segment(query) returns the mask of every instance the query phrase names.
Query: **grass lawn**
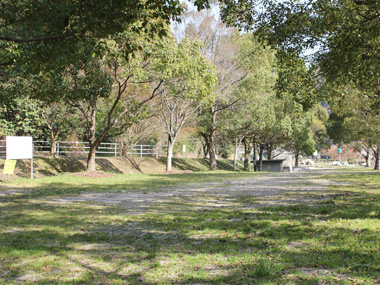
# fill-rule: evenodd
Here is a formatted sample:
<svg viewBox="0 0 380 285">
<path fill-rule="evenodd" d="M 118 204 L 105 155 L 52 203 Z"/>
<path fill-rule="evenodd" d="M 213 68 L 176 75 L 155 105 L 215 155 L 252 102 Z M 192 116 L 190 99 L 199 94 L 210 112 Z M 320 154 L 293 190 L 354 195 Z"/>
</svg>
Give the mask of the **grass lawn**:
<svg viewBox="0 0 380 285">
<path fill-rule="evenodd" d="M 68 174 L 31 180 L 23 179 L 0 184 L 0 283 L 10 284 L 35 282 L 40 283 L 133 284 L 213 283 L 218 284 L 369 284 L 380 283 L 380 174 L 374 171 L 362 172 L 347 170 L 340 173 L 325 174 L 297 186 L 305 190 L 296 193 L 285 190 L 275 198 L 284 199 L 289 196 L 299 195 L 302 199 L 317 197 L 312 204 L 300 202 L 296 204 L 265 207 L 252 205 L 260 204 L 262 197 L 230 193 L 228 197 L 229 204 L 219 207 L 201 207 L 209 201 L 218 199 L 213 185 L 227 186 L 229 180 L 257 179 L 259 175 L 252 173 L 214 172 L 174 175 L 117 175 L 107 178 L 85 178 Z M 183 189 L 191 192 L 194 184 L 198 190 L 185 198 L 175 195 L 136 206 L 145 195 L 150 197 L 156 193 L 170 193 L 171 189 Z M 122 195 L 130 195 L 132 208 L 123 203 L 108 203 L 100 201 L 70 199 L 86 195 L 102 195 L 116 199 Z M 325 190 L 308 191 L 308 185 L 328 180 L 336 181 Z M 204 190 L 199 188 L 202 183 L 206 185 Z"/>
</svg>

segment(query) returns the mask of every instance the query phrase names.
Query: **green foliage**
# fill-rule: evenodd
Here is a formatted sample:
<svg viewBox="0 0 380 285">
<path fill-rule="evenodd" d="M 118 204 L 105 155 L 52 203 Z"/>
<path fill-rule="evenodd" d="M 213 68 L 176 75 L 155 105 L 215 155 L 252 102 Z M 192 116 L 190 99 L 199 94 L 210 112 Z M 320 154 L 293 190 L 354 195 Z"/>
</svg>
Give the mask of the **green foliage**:
<svg viewBox="0 0 380 285">
<path fill-rule="evenodd" d="M 330 144 L 329 136 L 328 136 L 326 128 L 326 123 L 327 123 L 329 119 L 329 115 L 326 109 L 324 108 L 320 105 L 317 105 L 313 108 L 312 113 L 312 119 L 313 123 L 312 124 L 311 129 L 314 135 L 313 139 L 314 139 L 316 146 L 316 150 L 321 149 L 329 146 Z"/>
<path fill-rule="evenodd" d="M 243 66 L 247 74 L 239 83 L 236 87 L 235 94 L 235 98 L 239 98 L 239 101 L 226 112 L 223 116 L 223 124 L 225 124 L 225 132 L 229 134 L 234 138 L 236 136 L 243 138 L 245 136 L 260 135 L 267 126 L 273 125 L 276 118 L 273 104 L 271 97 L 272 90 L 277 76 L 273 69 L 275 57 L 273 50 L 266 48 L 258 42 L 256 38 L 251 34 L 247 34 L 237 38 L 237 43 L 240 49 L 238 56 L 239 64 Z"/>
<path fill-rule="evenodd" d="M 317 97 L 316 83 L 312 77 L 311 71 L 306 68 L 305 62 L 294 53 L 288 53 L 277 51 L 277 61 L 278 77 L 275 88 L 278 97 L 289 100 L 293 100 L 301 105 L 306 112 L 315 105 Z"/>
<path fill-rule="evenodd" d="M 166 26 L 171 19 L 176 20 L 183 11 L 183 7 L 178 1 L 172 0 L 145 1 L 135 0 L 122 1 L 118 0 L 80 1 L 74 0 L 52 1 L 46 0 L 31 2 L 26 0 L 6 1 L 1 6 L 2 19 L 0 23 L 0 44 L 7 47 L 2 52 L 1 64 L 8 63 L 13 69 L 28 73 L 32 72 L 36 74 L 41 71 L 58 70 L 75 62 L 82 56 L 76 52 L 84 45 L 91 46 L 99 39 L 103 39 L 129 29 L 136 33 L 147 34 L 149 38 L 156 35 L 165 36 L 167 32 Z M 127 41 L 124 47 L 126 53 L 132 53 L 142 48 L 138 45 L 131 44 Z M 199 8 L 208 6 L 208 1 L 199 1 L 195 1 Z"/>
<path fill-rule="evenodd" d="M 374 0 L 366 1 L 357 1 L 341 0 L 337 1 L 321 0 L 316 0 L 305 2 L 293 0 L 280 2 L 273 0 L 267 0 L 260 4 L 254 0 L 242 0 L 237 4 L 231 1 L 222 1 L 222 13 L 227 21 L 248 30 L 253 29 L 260 37 L 279 49 L 299 54 L 303 52 L 312 50 L 313 54 L 309 58 L 319 72 L 329 80 L 341 79 L 347 82 L 351 80 L 363 86 L 376 86 L 379 75 L 380 63 L 378 53 L 380 45 L 377 29 L 379 22 L 379 18 L 377 14 L 378 1 Z"/>
<path fill-rule="evenodd" d="M 292 119 L 292 131 L 291 135 L 289 139 L 289 143 L 288 147 L 292 150 L 297 154 L 304 154 L 311 155 L 315 150 L 315 142 L 313 139 L 314 134 L 311 129 L 312 123 L 312 116 L 310 112 L 298 112 L 300 113 L 295 113 Z M 302 111 L 302 107 L 300 106 L 300 107 Z"/>
<path fill-rule="evenodd" d="M 343 126 L 344 122 L 344 117 L 340 116 L 335 113 L 331 113 L 328 121 L 326 125 L 326 129 L 329 136 L 333 141 L 335 144 L 348 143 L 350 139 L 349 140 L 350 133 L 348 129 L 347 129 Z"/>
<path fill-rule="evenodd" d="M 40 104 L 35 100 L 28 98 L 23 97 L 19 98 L 10 99 L 6 102 L 0 108 L 0 122 L 1 126 L 0 131 L 0 136 L 13 135 L 21 136 L 26 135 L 32 136 L 36 139 L 41 135 L 43 131 L 42 127 L 43 125 L 43 121 L 40 115 L 39 108 L 41 108 Z"/>
<path fill-rule="evenodd" d="M 344 143 L 357 142 L 358 149 L 369 151 L 370 148 L 380 144 L 378 127 L 376 127 L 380 122 L 378 90 L 362 90 L 357 88 L 352 84 L 333 85 L 328 85 L 330 93 L 332 111 L 335 111 L 331 115 L 327 125 L 327 129 L 330 136 L 336 143 Z M 335 95 L 340 94 L 340 96 Z"/>
<path fill-rule="evenodd" d="M 159 80 L 162 80 L 165 87 L 165 96 L 170 97 L 181 97 L 194 102 L 210 105 L 213 100 L 213 94 L 216 80 L 214 67 L 210 63 L 200 49 L 201 45 L 199 41 L 191 41 L 185 38 L 177 45 L 174 41 L 170 42 L 164 41 L 157 47 L 158 51 L 157 56 L 153 61 L 152 66 L 156 73 Z"/>
</svg>

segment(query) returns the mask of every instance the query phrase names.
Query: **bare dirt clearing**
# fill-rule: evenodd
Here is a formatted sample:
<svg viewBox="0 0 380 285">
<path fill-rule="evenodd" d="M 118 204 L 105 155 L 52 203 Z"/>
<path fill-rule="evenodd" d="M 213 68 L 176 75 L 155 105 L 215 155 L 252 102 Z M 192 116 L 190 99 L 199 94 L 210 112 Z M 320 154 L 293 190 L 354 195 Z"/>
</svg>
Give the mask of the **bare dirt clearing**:
<svg viewBox="0 0 380 285">
<path fill-rule="evenodd" d="M 277 284 L 377 284 L 380 277 L 379 237 L 379 172 L 357 169 L 313 169 L 306 172 L 249 174 L 222 172 L 181 175 L 118 175 L 102 179 L 103 172 L 87 178 L 64 175 L 21 185 L 16 183 L 12 188 L 4 185 L 0 197 L 2 225 L 0 231 L 0 243 L 4 249 L 0 257 L 0 271 L 6 272 L 0 278 L 0 283 L 35 282 L 47 283 L 72 282 L 80 284 L 124 284 L 126 280 L 131 284 L 261 284 L 272 281 Z"/>
<path fill-rule="evenodd" d="M 150 205 L 166 205 L 171 204 L 170 210 L 178 210 L 175 205 L 178 204 L 182 207 L 186 205 L 195 209 L 207 209 L 225 207 L 243 208 L 252 207 L 274 206 L 302 204 L 312 205 L 323 200 L 331 199 L 327 192 L 328 186 L 335 185 L 341 185 L 342 182 L 330 179 L 320 178 L 327 174 L 333 174 L 337 172 L 333 170 L 313 170 L 308 172 L 286 173 L 277 173 L 263 174 L 263 176 L 240 180 L 197 183 L 189 183 L 174 187 L 168 186 L 168 188 L 151 191 L 135 191 L 126 185 L 125 190 L 116 192 L 96 193 L 84 193 L 77 196 L 57 198 L 47 203 L 59 203 L 84 202 L 114 204 L 134 212 L 143 212 L 149 209 Z"/>
</svg>

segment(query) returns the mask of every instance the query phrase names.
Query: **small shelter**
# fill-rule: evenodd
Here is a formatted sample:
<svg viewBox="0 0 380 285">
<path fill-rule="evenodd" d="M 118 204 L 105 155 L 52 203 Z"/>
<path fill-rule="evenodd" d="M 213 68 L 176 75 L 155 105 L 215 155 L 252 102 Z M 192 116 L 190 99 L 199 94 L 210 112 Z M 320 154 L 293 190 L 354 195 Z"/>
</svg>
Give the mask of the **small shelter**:
<svg viewBox="0 0 380 285">
<path fill-rule="evenodd" d="M 283 163 L 286 159 L 272 159 L 270 160 L 263 160 L 262 163 L 262 171 L 275 172 L 284 172 Z"/>
</svg>

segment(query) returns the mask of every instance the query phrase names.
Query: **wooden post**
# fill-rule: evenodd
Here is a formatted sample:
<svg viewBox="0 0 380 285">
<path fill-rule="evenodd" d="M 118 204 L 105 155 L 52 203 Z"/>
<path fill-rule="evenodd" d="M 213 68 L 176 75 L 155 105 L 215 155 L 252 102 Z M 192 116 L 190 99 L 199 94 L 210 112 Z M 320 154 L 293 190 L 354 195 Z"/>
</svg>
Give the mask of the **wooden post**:
<svg viewBox="0 0 380 285">
<path fill-rule="evenodd" d="M 31 179 L 33 179 L 33 158 L 31 158 Z"/>
</svg>

